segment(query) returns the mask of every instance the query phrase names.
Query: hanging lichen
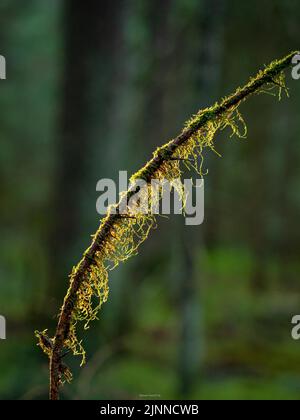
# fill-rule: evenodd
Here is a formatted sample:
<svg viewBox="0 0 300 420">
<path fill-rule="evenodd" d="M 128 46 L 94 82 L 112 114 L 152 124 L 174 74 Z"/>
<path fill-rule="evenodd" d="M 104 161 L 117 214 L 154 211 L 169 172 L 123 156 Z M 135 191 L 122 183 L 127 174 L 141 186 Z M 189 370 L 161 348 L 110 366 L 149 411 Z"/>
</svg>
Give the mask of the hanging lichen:
<svg viewBox="0 0 300 420">
<path fill-rule="evenodd" d="M 85 352 L 81 341 L 77 336 L 77 326 L 79 322 L 83 322 L 84 327 L 88 328 L 91 321 L 96 320 L 101 306 L 108 300 L 109 288 L 108 283 L 109 271 L 113 269 L 120 263 L 137 254 L 139 246 L 144 242 L 152 228 L 156 227 L 156 216 L 148 212 L 149 208 L 140 208 L 140 203 L 145 202 L 144 206 L 155 206 L 162 196 L 159 194 L 148 202 L 151 181 L 155 179 L 159 181 L 166 180 L 172 182 L 181 178 L 183 172 L 186 168 L 194 170 L 202 177 L 206 174 L 203 168 L 204 152 L 207 148 L 218 155 L 216 143 L 216 133 L 230 127 L 231 134 L 244 139 L 247 134 L 247 128 L 244 120 L 239 110 L 241 104 L 249 95 L 263 93 L 275 94 L 281 99 L 282 91 L 287 92 L 283 70 L 289 65 L 295 53 L 291 54 L 283 59 L 274 61 L 269 67 L 262 71 L 244 87 L 215 105 L 200 111 L 188 121 L 180 135 L 155 151 L 151 160 L 139 171 L 131 177 L 131 185 L 128 191 L 123 193 L 118 204 L 109 208 L 108 213 L 103 219 L 91 245 L 84 254 L 82 259 L 77 266 L 73 268 L 70 278 L 70 286 L 62 307 L 56 334 L 53 340 L 47 339 L 45 344 L 45 332 L 37 334 L 41 348 L 51 359 L 51 376 L 52 398 L 57 396 L 59 383 L 66 377 L 70 380 L 70 375 L 63 372 L 59 365 L 62 349 L 70 349 L 74 355 L 82 356 L 82 364 L 85 363 Z M 183 187 L 182 183 L 177 181 L 175 187 L 182 196 Z M 140 188 L 138 184 L 139 180 L 144 180 L 147 184 L 146 188 Z M 139 201 L 131 200 L 139 192 Z M 122 207 L 127 212 L 119 212 Z"/>
<path fill-rule="evenodd" d="M 73 312 L 73 319 L 68 338 L 65 343 L 65 347 L 71 349 L 74 355 L 82 355 L 82 365 L 85 361 L 85 352 L 81 343 L 76 336 L 76 324 L 83 320 L 87 329 L 90 322 L 97 319 L 97 314 L 103 303 L 107 301 L 109 292 L 108 281 L 108 272 L 120 263 L 137 254 L 139 246 L 148 236 L 151 229 L 156 226 L 156 220 L 154 215 L 135 212 L 133 208 L 127 208 L 127 212 L 130 217 L 120 217 L 111 228 L 108 236 L 100 251 L 96 253 L 93 264 L 85 276 L 77 293 L 76 305 Z M 186 143 L 178 147 L 174 153 L 153 173 L 152 179 L 172 181 L 181 179 L 183 168 L 194 169 L 202 178 L 203 174 L 203 152 L 206 147 L 220 156 L 216 149 L 215 140 L 217 132 L 221 131 L 228 127 L 231 131 L 231 136 L 235 135 L 240 138 L 245 138 L 247 134 L 247 126 L 239 110 L 239 103 L 220 115 L 217 115 L 194 133 Z M 194 126 L 205 113 L 213 113 L 220 105 L 216 104 L 211 108 L 205 109 L 188 121 L 184 127 L 188 130 Z M 277 94 L 280 98 L 282 88 L 286 89 L 282 75 L 280 75 L 280 86 L 276 83 L 268 85 L 268 92 L 278 89 Z M 149 190 L 138 193 L 142 203 L 144 195 L 145 203 L 150 195 Z M 142 178 L 143 169 L 131 177 L 131 182 Z M 167 145 L 155 151 L 154 156 L 162 154 Z M 183 187 L 182 185 L 177 188 L 181 195 Z M 151 206 L 156 205 L 150 201 Z M 72 272 L 77 272 L 75 267 Z M 98 303 L 94 304 L 95 298 Z"/>
</svg>

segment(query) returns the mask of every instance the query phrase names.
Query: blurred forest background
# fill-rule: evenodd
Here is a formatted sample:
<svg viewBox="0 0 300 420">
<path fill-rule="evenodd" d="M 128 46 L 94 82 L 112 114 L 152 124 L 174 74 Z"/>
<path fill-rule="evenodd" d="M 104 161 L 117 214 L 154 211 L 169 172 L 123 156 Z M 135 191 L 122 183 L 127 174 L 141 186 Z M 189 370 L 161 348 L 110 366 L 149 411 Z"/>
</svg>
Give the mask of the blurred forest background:
<svg viewBox="0 0 300 420">
<path fill-rule="evenodd" d="M 271 60 L 299 48 L 300 2 L 295 0 L 104 0 L 93 1 L 65 0 L 2 0 L 0 6 L 0 52 L 7 59 L 7 80 L 0 83 L 1 188 L 0 285 L 0 313 L 7 318 L 7 341 L 0 341 L 0 399 L 44 399 L 48 393 L 47 359 L 36 346 L 34 330 L 48 328 L 53 335 L 58 312 L 68 284 L 68 273 L 80 258 L 99 222 L 95 206 L 97 197 L 96 184 L 100 177 L 118 179 L 118 170 L 136 171 L 150 156 L 153 149 L 176 135 L 190 115 L 230 93 Z M 300 312 L 300 232 L 298 228 L 300 211 L 300 155 L 299 134 L 300 84 L 287 74 L 292 98 L 279 101 L 267 95 L 254 97 L 241 107 L 250 131 L 247 140 L 230 139 L 229 130 L 218 135 L 217 148 L 224 158 L 208 153 L 204 162 L 207 169 L 205 223 L 198 227 L 186 227 L 181 216 L 160 220 L 160 226 L 140 249 L 140 255 L 111 273 L 109 302 L 103 306 L 100 318 L 83 337 L 88 351 L 88 365 L 80 370 L 77 359 L 70 360 L 75 376 L 73 383 L 62 390 L 63 399 L 135 399 L 154 394 L 161 399 L 298 399 L 300 394 L 300 343 L 291 340 L 291 317 Z"/>
</svg>

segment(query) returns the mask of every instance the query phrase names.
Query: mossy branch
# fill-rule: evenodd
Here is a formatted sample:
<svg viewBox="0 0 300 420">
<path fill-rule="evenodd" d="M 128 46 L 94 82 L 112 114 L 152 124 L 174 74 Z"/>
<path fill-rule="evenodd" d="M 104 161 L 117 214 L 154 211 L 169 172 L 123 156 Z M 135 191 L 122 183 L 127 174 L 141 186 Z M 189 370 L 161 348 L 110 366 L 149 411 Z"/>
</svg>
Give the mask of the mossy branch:
<svg viewBox="0 0 300 420">
<path fill-rule="evenodd" d="M 64 379 L 70 381 L 71 375 L 67 367 L 62 362 L 63 353 L 64 349 L 70 350 L 76 355 L 82 355 L 82 363 L 85 363 L 85 353 L 81 343 L 77 338 L 76 329 L 77 322 L 84 321 L 87 329 L 90 321 L 97 319 L 98 310 L 108 297 L 108 270 L 135 254 L 139 245 L 146 239 L 151 228 L 155 227 L 155 215 L 137 214 L 132 217 L 126 217 L 120 211 L 137 192 L 136 180 L 142 179 L 149 183 L 154 179 L 174 179 L 180 177 L 183 165 L 196 169 L 198 173 L 202 176 L 203 149 L 207 147 L 214 151 L 214 138 L 217 131 L 229 126 L 233 133 L 241 137 L 246 136 L 246 127 L 242 117 L 238 110 L 239 105 L 249 96 L 258 93 L 279 89 L 280 96 L 282 89 L 286 89 L 284 81 L 284 70 L 291 65 L 295 51 L 284 58 L 273 62 L 253 78 L 242 88 L 238 88 L 235 93 L 209 108 L 199 111 L 186 125 L 180 135 L 155 151 L 151 160 L 131 178 L 132 184 L 128 191 L 122 194 L 119 204 L 109 209 L 93 238 L 91 245 L 84 253 L 83 257 L 77 266 L 73 268 L 70 278 L 70 286 L 65 297 L 60 313 L 56 333 L 53 339 L 48 338 L 45 331 L 41 333 L 36 333 L 39 339 L 39 344 L 50 359 L 50 399 L 55 400 L 59 399 L 59 389 Z M 94 308 L 92 302 L 94 296 L 98 298 L 99 304 Z M 244 133 L 240 133 L 240 123 L 245 128 Z M 199 167 L 199 155 L 201 158 Z"/>
</svg>

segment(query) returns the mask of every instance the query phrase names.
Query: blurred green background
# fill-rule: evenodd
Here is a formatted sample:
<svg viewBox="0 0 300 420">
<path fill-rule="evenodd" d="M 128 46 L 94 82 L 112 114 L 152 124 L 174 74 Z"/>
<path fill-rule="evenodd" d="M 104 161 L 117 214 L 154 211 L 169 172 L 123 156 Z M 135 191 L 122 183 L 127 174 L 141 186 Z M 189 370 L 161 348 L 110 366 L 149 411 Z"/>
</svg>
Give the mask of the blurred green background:
<svg viewBox="0 0 300 420">
<path fill-rule="evenodd" d="M 48 392 L 47 359 L 36 346 L 34 330 L 48 328 L 53 336 L 58 311 L 67 287 L 69 270 L 80 258 L 99 222 L 95 206 L 97 197 L 96 182 L 101 178 L 118 179 L 118 170 L 136 171 L 150 156 L 153 149 L 177 134 L 186 120 L 201 107 L 210 105 L 242 84 L 262 66 L 298 48 L 300 2 L 295 0 L 107 0 L 95 1 L 59 0 L 2 0 L 0 7 L 0 52 L 7 59 L 7 81 L 0 81 L 0 191 L 1 195 L 0 278 L 0 313 L 7 318 L 7 341 L 0 341 L 0 399 L 45 399 Z M 291 339 L 291 317 L 300 312 L 300 235 L 298 218 L 300 213 L 300 151 L 299 134 L 300 84 L 287 74 L 291 97 L 280 102 L 266 94 L 254 97 L 241 108 L 249 128 L 248 140 L 230 139 L 229 130 L 217 136 L 217 149 L 223 157 L 207 153 L 204 165 L 210 170 L 206 180 L 205 224 L 197 227 L 186 227 L 181 216 L 159 220 L 159 227 L 142 247 L 138 256 L 111 273 L 109 302 L 103 306 L 100 318 L 83 337 L 88 353 L 88 364 L 80 370 L 78 359 L 69 359 L 76 380 L 61 390 L 63 399 L 135 399 L 153 395 L 163 399 L 298 399 L 300 394 L 300 343 Z"/>
</svg>

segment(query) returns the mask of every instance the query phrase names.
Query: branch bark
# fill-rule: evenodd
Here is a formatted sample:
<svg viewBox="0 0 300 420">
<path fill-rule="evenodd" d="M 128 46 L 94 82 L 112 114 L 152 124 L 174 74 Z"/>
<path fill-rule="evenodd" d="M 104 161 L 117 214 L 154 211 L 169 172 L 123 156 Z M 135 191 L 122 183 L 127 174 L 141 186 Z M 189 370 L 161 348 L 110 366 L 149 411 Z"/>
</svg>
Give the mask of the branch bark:
<svg viewBox="0 0 300 420">
<path fill-rule="evenodd" d="M 70 279 L 70 287 L 64 301 L 61 309 L 56 332 L 53 342 L 50 358 L 50 400 L 59 400 L 59 390 L 61 382 L 61 361 L 65 340 L 67 340 L 71 324 L 72 313 L 76 303 L 77 293 L 83 281 L 84 275 L 95 263 L 95 253 L 100 250 L 108 237 L 111 229 L 115 222 L 123 216 L 117 212 L 127 199 L 128 200 L 137 193 L 134 185 L 123 197 L 117 207 L 116 213 L 107 215 L 96 233 L 90 246 L 85 252 L 76 270 L 72 275 Z M 296 53 L 295 51 L 284 58 L 276 61 L 272 63 L 262 71 L 246 85 L 224 100 L 219 104 L 205 110 L 198 114 L 199 116 L 189 127 L 184 129 L 179 136 L 175 138 L 160 149 L 154 156 L 138 173 L 139 179 L 143 179 L 149 183 L 153 178 L 156 172 L 164 163 L 172 158 L 174 153 L 178 147 L 184 144 L 202 127 L 208 122 L 220 116 L 246 99 L 248 96 L 257 92 L 265 85 L 274 83 L 274 78 L 291 65 L 292 58 Z"/>
</svg>

